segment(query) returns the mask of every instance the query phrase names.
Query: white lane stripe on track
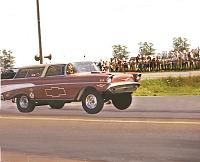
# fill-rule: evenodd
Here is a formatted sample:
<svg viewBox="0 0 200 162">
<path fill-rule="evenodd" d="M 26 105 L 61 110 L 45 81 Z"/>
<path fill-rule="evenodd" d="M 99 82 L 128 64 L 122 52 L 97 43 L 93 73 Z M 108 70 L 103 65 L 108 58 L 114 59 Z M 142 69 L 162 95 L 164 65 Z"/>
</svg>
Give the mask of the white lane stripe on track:
<svg viewBox="0 0 200 162">
<path fill-rule="evenodd" d="M 91 122 L 108 123 L 133 123 L 150 124 L 181 124 L 196 125 L 200 125 L 200 121 L 175 121 L 153 120 L 127 120 L 109 119 L 91 119 L 73 118 L 58 118 L 40 117 L 22 117 L 4 116 L 0 116 L 0 119 L 15 120 L 35 120 L 52 121 L 66 121 L 83 122 Z"/>
</svg>

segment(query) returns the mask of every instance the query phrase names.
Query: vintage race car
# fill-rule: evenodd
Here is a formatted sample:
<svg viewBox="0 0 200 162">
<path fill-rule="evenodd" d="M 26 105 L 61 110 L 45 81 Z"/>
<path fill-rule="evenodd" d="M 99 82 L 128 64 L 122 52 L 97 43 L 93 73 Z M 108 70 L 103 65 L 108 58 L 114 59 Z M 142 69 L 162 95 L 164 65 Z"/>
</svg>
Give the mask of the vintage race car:
<svg viewBox="0 0 200 162">
<path fill-rule="evenodd" d="M 127 108 L 131 105 L 132 99 L 132 94 L 140 85 L 139 81 L 141 77 L 140 73 L 127 74 L 123 73 L 118 73 L 112 74 L 99 71 L 98 67 L 92 62 L 72 62 L 74 63 L 62 64 L 46 64 L 24 67 L 20 68 L 13 79 L 9 79 L 1 80 L 1 100 L 11 100 L 17 104 L 17 107 L 20 112 L 31 112 L 34 110 L 35 106 L 48 105 L 52 108 L 59 109 L 63 107 L 65 103 L 76 102 L 81 101 L 83 109 L 90 114 L 94 114 L 99 113 L 102 109 L 106 101 L 112 100 L 113 105 L 119 110 L 123 110 Z"/>
</svg>

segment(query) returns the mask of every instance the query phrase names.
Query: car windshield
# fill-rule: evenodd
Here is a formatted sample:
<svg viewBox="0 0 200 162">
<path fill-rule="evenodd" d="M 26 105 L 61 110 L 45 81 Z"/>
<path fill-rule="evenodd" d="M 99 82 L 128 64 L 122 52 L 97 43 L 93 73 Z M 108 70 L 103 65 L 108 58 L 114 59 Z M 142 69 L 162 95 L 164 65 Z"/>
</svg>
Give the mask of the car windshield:
<svg viewBox="0 0 200 162">
<path fill-rule="evenodd" d="M 89 72 L 100 71 L 100 70 L 94 62 L 76 62 L 72 63 L 74 68 L 76 72 Z"/>
</svg>

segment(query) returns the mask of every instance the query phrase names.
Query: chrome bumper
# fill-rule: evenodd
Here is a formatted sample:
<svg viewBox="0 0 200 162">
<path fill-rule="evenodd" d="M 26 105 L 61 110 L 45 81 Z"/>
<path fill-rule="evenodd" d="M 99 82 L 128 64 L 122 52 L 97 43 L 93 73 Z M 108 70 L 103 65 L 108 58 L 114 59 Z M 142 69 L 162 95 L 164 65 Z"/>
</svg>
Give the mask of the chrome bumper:
<svg viewBox="0 0 200 162">
<path fill-rule="evenodd" d="M 131 93 L 137 90 L 138 87 L 139 89 L 140 83 L 136 82 L 130 82 L 126 83 L 122 82 L 124 83 L 113 83 L 107 88 L 107 92 L 108 91 L 114 94 L 119 93 Z"/>
</svg>

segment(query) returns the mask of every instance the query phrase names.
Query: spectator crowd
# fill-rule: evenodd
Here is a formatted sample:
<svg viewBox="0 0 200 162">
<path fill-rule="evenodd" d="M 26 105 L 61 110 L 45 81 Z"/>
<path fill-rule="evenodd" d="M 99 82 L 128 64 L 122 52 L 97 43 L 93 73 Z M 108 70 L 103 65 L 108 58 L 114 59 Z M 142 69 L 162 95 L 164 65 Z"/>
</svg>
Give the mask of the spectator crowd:
<svg viewBox="0 0 200 162">
<path fill-rule="evenodd" d="M 200 51 L 199 49 L 197 50 L 193 50 L 189 52 L 170 51 L 169 53 L 165 54 L 150 55 L 148 56 L 142 55 L 138 55 L 135 57 L 131 57 L 128 61 L 121 59 L 116 58 L 112 58 L 108 61 L 103 61 L 101 60 L 98 64 L 99 68 L 104 71 L 117 72 L 127 72 L 131 71 L 144 72 L 148 72 L 167 71 L 171 71 L 192 70 L 200 70 Z"/>
</svg>

